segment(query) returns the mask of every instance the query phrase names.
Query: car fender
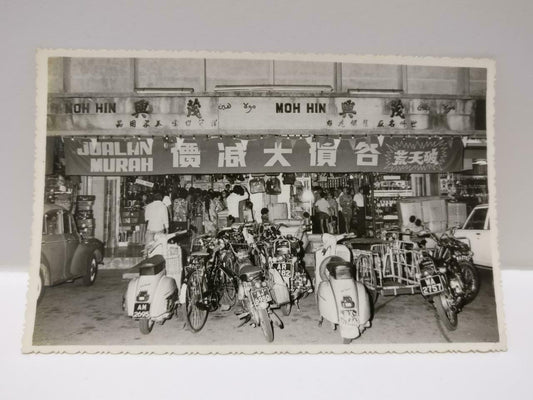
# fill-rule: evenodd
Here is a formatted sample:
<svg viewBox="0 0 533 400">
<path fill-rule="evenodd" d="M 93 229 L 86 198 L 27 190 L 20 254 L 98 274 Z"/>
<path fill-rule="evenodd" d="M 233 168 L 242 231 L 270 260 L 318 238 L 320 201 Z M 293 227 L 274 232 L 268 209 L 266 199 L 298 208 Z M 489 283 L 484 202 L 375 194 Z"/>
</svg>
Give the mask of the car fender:
<svg viewBox="0 0 533 400">
<path fill-rule="evenodd" d="M 41 255 L 39 271 L 41 270 L 41 266 L 43 266 L 42 271 L 43 269 L 44 281 L 45 286 L 51 286 L 52 284 L 52 279 L 51 279 L 49 263 L 44 253 L 41 253 Z"/>
<path fill-rule="evenodd" d="M 79 277 L 85 275 L 90 258 L 95 252 L 95 250 L 93 247 L 84 245 L 82 242 L 77 248 L 73 257 L 71 263 L 70 269 L 69 269 L 74 277 Z"/>
</svg>

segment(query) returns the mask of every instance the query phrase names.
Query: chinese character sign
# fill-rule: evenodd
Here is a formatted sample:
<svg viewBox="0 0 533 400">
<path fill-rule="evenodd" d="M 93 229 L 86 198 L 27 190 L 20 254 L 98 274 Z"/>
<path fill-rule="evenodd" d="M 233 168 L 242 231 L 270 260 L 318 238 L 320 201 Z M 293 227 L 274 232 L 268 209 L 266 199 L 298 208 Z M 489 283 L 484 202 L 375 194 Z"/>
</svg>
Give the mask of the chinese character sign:
<svg viewBox="0 0 533 400">
<path fill-rule="evenodd" d="M 462 170 L 463 144 L 460 137 L 428 138 L 417 139 L 411 138 L 369 136 L 357 138 L 340 138 L 320 137 L 292 138 L 272 136 L 264 139 L 256 138 L 244 139 L 236 138 L 169 138 L 126 139 L 122 138 L 93 140 L 82 138 L 65 140 L 66 171 L 70 175 L 143 175 L 166 174 L 257 173 L 300 172 L 398 172 L 428 173 Z"/>
</svg>

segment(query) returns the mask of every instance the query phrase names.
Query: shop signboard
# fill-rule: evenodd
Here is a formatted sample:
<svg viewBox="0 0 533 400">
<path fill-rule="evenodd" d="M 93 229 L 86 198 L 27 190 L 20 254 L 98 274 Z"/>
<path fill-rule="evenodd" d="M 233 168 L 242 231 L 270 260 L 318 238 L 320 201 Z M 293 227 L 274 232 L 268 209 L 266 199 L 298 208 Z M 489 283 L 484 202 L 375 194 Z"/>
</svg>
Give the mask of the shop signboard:
<svg viewBox="0 0 533 400">
<path fill-rule="evenodd" d="M 433 99 L 429 100 L 392 97 L 356 97 L 352 96 L 328 97 L 262 97 L 242 96 L 226 97 L 204 96 L 161 96 L 104 98 L 100 97 L 53 97 L 49 98 L 47 130 L 48 136 L 81 135 L 152 135 L 157 136 L 186 134 L 244 134 L 281 133 L 321 133 L 379 131 L 391 134 L 414 130 L 438 130 L 467 131 L 473 129 L 475 102 L 471 99 Z"/>
<path fill-rule="evenodd" d="M 456 136 L 437 137 L 429 136 L 420 138 L 378 135 L 371 135 L 367 137 L 345 138 L 324 136 L 245 138 L 241 137 L 207 138 L 109 138 L 101 139 L 65 138 L 66 174 L 71 175 L 115 175 L 196 174 L 231 173 L 326 172 L 432 173 L 462 170 L 464 146 L 461 138 Z"/>
</svg>

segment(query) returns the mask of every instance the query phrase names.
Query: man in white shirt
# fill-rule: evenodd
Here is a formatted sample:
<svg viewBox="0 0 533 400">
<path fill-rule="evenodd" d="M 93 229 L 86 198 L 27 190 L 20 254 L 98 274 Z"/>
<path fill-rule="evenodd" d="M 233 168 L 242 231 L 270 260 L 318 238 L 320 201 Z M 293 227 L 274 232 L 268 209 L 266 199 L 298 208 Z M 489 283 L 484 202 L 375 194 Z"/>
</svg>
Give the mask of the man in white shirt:
<svg viewBox="0 0 533 400">
<path fill-rule="evenodd" d="M 145 243 L 147 244 L 153 241 L 156 234 L 159 233 L 166 233 L 168 229 L 169 224 L 168 211 L 167 206 L 161 201 L 162 197 L 160 193 L 154 193 L 154 199 L 151 203 L 146 206 L 145 211 L 145 220 L 147 223 L 147 229 L 145 237 Z"/>
<path fill-rule="evenodd" d="M 318 221 L 319 219 L 321 233 L 328 233 L 327 225 L 330 218 L 330 205 L 328 201 L 324 197 L 323 192 L 317 192 L 318 199 L 314 204 Z"/>
<path fill-rule="evenodd" d="M 236 223 L 241 222 L 240 220 L 239 207 L 239 203 L 243 200 L 249 199 L 249 194 L 246 189 L 239 185 L 235 185 L 232 191 L 226 199 L 226 202 L 228 210 L 228 214 L 234 217 Z"/>
<path fill-rule="evenodd" d="M 356 213 L 356 223 L 357 237 L 361 237 L 365 236 L 365 211 L 364 196 L 359 188 L 357 188 L 353 200 L 355 204 L 357 212 Z"/>
</svg>

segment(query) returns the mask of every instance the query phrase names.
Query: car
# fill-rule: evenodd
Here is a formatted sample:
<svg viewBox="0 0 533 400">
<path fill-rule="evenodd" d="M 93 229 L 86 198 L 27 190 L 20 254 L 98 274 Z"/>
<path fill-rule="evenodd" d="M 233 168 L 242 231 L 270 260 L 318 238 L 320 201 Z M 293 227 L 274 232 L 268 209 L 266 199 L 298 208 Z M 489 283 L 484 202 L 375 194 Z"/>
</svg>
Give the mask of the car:
<svg viewBox="0 0 533 400">
<path fill-rule="evenodd" d="M 473 261 L 475 265 L 487 268 L 492 268 L 492 261 L 491 242 L 490 229 L 489 208 L 488 204 L 484 204 L 477 206 L 473 209 L 463 225 L 455 231 L 454 236 L 460 239 L 462 238 L 466 238 L 470 245 L 473 253 Z"/>
<path fill-rule="evenodd" d="M 75 280 L 81 278 L 84 285 L 89 286 L 95 282 L 98 271 L 98 265 L 102 263 L 104 251 L 102 242 L 94 238 L 83 238 L 78 231 L 72 214 L 62 206 L 51 204 L 44 204 L 41 251 L 38 286 L 38 303 L 44 295 L 45 287 Z"/>
</svg>

